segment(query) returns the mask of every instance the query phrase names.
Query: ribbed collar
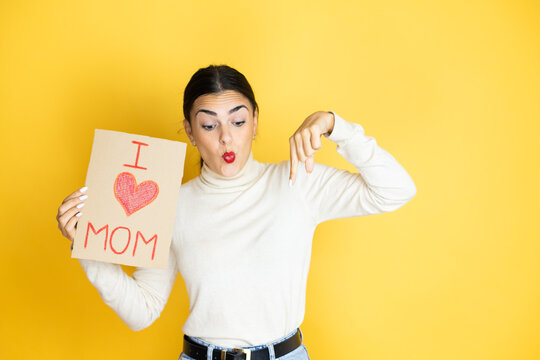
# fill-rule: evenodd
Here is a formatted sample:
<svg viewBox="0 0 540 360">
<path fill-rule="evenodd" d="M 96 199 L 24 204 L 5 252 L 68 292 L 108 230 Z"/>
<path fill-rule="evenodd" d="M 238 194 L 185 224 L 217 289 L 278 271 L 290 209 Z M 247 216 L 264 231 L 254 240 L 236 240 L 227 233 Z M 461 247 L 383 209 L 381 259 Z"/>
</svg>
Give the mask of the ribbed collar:
<svg viewBox="0 0 540 360">
<path fill-rule="evenodd" d="M 226 177 L 215 172 L 208 167 L 206 163 L 203 164 L 199 178 L 204 187 L 207 187 L 215 190 L 215 192 L 229 192 L 240 191 L 248 187 L 258 179 L 264 169 L 264 165 L 253 158 L 252 152 L 250 152 L 248 159 L 242 169 L 235 175 L 231 177 Z"/>
</svg>

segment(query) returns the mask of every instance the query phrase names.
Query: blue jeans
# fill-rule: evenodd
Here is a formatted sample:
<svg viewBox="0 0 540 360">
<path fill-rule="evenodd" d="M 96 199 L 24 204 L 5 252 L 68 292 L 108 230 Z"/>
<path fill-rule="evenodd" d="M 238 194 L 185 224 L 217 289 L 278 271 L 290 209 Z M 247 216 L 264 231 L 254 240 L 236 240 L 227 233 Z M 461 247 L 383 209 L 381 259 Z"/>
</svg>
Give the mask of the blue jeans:
<svg viewBox="0 0 540 360">
<path fill-rule="evenodd" d="M 296 334 L 296 329 L 282 338 L 275 341 L 267 345 L 260 345 L 248 347 L 245 347 L 246 349 L 255 350 L 263 348 L 267 346 L 270 354 L 270 360 L 310 360 L 307 351 L 306 347 L 302 343 L 299 347 L 283 356 L 278 358 L 275 357 L 273 344 L 278 343 Z M 228 348 L 210 344 L 200 339 L 195 337 L 191 337 L 194 341 L 202 345 L 209 347 L 208 355 L 207 359 L 211 360 L 211 356 L 213 349 L 224 350 L 233 350 L 232 348 Z M 180 355 L 179 360 L 195 360 L 182 352 Z M 302 334 L 300 329 L 297 330 L 299 331 L 302 338 Z"/>
</svg>

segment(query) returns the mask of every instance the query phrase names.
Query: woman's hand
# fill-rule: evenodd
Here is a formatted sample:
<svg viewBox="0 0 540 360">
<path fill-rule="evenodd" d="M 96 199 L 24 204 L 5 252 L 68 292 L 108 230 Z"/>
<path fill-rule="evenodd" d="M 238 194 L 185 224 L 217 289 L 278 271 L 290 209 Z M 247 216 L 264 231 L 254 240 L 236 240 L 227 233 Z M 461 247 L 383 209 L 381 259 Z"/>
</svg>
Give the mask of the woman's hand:
<svg viewBox="0 0 540 360">
<path fill-rule="evenodd" d="M 333 130 L 335 119 L 333 113 L 325 111 L 318 111 L 308 116 L 296 131 L 289 139 L 290 147 L 290 175 L 289 182 L 291 186 L 295 183 L 296 177 L 296 172 L 299 161 L 305 161 L 305 164 L 307 173 L 311 173 L 314 166 L 314 154 L 322 147 L 320 136 L 324 135 L 328 136 Z"/>
<path fill-rule="evenodd" d="M 87 191 L 87 186 L 77 190 L 64 199 L 58 210 L 56 218 L 58 223 L 58 227 L 64 237 L 73 242 L 77 223 L 79 218 L 82 214 L 79 210 L 85 205 L 84 201 L 88 196 L 83 194 Z"/>
</svg>

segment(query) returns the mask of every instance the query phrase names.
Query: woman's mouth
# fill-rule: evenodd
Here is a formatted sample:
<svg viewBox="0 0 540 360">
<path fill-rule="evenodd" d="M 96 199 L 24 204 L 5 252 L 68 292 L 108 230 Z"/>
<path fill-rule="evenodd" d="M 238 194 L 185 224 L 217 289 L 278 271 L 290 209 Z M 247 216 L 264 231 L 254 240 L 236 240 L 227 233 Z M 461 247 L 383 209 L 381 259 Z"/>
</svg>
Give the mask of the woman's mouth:
<svg viewBox="0 0 540 360">
<path fill-rule="evenodd" d="M 227 163 L 230 163 L 234 162 L 235 158 L 235 153 L 233 152 L 227 152 L 223 154 L 222 157 Z"/>
</svg>

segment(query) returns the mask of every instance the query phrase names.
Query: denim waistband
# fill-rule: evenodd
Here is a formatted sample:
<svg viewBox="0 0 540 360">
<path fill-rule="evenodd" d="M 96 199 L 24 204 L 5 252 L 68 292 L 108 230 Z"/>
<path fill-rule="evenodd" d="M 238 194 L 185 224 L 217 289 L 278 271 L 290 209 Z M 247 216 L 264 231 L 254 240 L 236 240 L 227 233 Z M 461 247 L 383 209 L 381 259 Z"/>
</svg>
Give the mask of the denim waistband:
<svg viewBox="0 0 540 360">
<path fill-rule="evenodd" d="M 273 349 L 273 345 L 283 341 L 295 335 L 298 330 L 302 339 L 303 337 L 300 328 L 298 328 L 281 338 L 266 344 L 258 345 L 255 346 L 241 347 L 245 349 L 256 350 L 272 346 Z M 231 347 L 224 347 L 209 343 L 199 338 L 186 335 L 195 342 L 199 344 L 219 350 L 228 350 L 232 351 L 234 349 Z"/>
</svg>

